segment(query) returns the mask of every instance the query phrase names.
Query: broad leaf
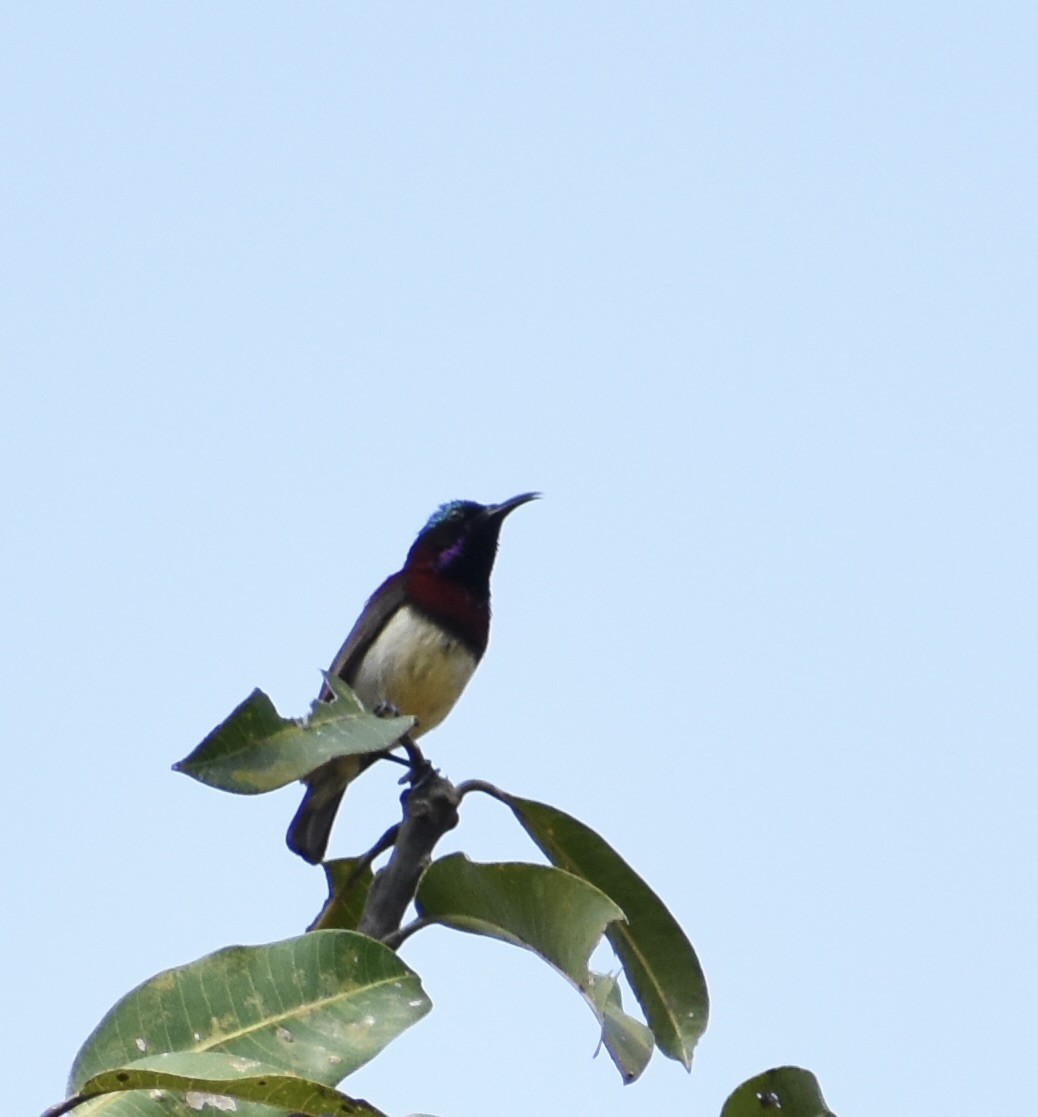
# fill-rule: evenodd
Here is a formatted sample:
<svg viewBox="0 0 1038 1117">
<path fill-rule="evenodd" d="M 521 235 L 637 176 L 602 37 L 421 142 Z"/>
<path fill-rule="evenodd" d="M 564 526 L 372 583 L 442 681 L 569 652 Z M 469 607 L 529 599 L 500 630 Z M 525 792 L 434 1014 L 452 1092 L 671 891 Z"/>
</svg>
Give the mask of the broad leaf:
<svg viewBox="0 0 1038 1117">
<path fill-rule="evenodd" d="M 683 931 L 655 893 L 600 836 L 584 824 L 552 806 L 501 793 L 501 797 L 546 856 L 555 865 L 595 885 L 623 909 L 628 921 L 611 925 L 605 933 L 616 952 L 661 1051 L 690 1069 L 693 1049 L 706 1028 L 709 1005 L 705 979 L 694 951 Z"/>
<path fill-rule="evenodd" d="M 365 711 L 345 683 L 333 676 L 324 676 L 336 697 L 333 702 L 313 701 L 310 714 L 304 719 L 281 718 L 268 696 L 257 688 L 185 758 L 172 767 L 207 785 L 238 794 L 258 794 L 277 789 L 309 774 L 326 761 L 344 756 L 382 751 L 394 745 L 415 723 L 412 717 L 381 718 Z"/>
<path fill-rule="evenodd" d="M 603 892 L 581 879 L 557 868 L 521 863 L 475 864 L 459 853 L 436 860 L 422 876 L 415 905 L 421 917 L 463 931 L 497 938 L 533 951 L 559 971 L 579 989 L 595 1013 L 602 1028 L 602 1041 L 625 1081 L 634 1081 L 646 1066 L 653 1047 L 651 1034 L 640 1022 L 624 1014 L 614 979 L 588 972 L 588 959 L 607 927 L 624 918 L 622 912 Z"/>
<path fill-rule="evenodd" d="M 331 1086 L 363 1064 L 427 1012 L 430 1006 L 416 975 L 382 944 L 351 931 L 319 931 L 267 946 L 226 948 L 193 963 L 158 974 L 121 999 L 107 1014 L 78 1053 L 70 1076 L 69 1093 L 77 1093 L 96 1074 L 163 1052 L 221 1052 L 255 1060 L 284 1072 Z"/>
<path fill-rule="evenodd" d="M 178 1052 L 147 1057 L 93 1076 L 81 1087 L 80 1096 L 87 1098 L 106 1095 L 108 1117 L 114 1117 L 117 1106 L 134 1111 L 150 1102 L 156 1114 L 171 1112 L 171 1107 L 182 1106 L 184 1113 L 195 1113 L 206 1108 L 232 1110 L 241 1114 L 241 1103 L 252 1102 L 309 1117 L 384 1117 L 367 1103 L 352 1099 L 328 1086 L 290 1075 L 256 1061 L 231 1055 L 208 1052 Z M 161 1107 L 155 1097 L 121 1097 L 131 1091 L 158 1091 L 174 1093 Z M 97 1104 L 77 1108 L 78 1115 L 101 1111 Z"/>
<path fill-rule="evenodd" d="M 359 858 L 341 858 L 323 862 L 329 893 L 322 909 L 308 930 L 336 929 L 357 930 L 374 874 L 369 865 L 358 871 Z"/>
<path fill-rule="evenodd" d="M 235 1117 L 295 1117 L 292 1111 L 228 1096 L 198 1091 L 191 1091 L 183 1094 L 171 1091 L 154 1089 L 145 1091 L 137 1090 L 99 1096 L 78 1104 L 71 1111 L 75 1117 L 219 1117 L 223 1113 L 231 1114 Z"/>
<path fill-rule="evenodd" d="M 604 893 L 573 875 L 547 866 L 521 863 L 480 864 L 472 862 L 463 854 L 455 853 L 434 861 L 421 878 L 415 902 L 420 917 L 460 930 L 501 939 L 537 953 L 583 991 L 588 988 L 588 960 L 608 924 L 623 917 L 623 913 Z"/>
<path fill-rule="evenodd" d="M 588 999 L 600 1022 L 602 1029 L 601 1041 L 624 1080 L 625 1085 L 635 1081 L 642 1073 L 648 1064 L 654 1047 L 654 1039 L 651 1031 L 639 1020 L 623 1011 L 621 992 L 615 977 L 611 975 L 592 973 Z"/>
<path fill-rule="evenodd" d="M 797 1067 L 787 1066 L 769 1070 L 743 1083 L 728 1097 L 720 1117 L 822 1117 L 834 1117 L 824 1101 L 816 1078 L 812 1073 Z"/>
</svg>

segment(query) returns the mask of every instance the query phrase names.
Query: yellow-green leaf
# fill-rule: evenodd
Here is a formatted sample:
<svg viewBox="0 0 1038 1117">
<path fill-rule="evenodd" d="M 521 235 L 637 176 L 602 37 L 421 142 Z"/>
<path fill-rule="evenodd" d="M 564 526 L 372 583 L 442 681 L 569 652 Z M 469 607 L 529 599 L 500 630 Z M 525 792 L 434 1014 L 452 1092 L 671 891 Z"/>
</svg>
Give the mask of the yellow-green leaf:
<svg viewBox="0 0 1038 1117">
<path fill-rule="evenodd" d="M 693 1049 L 706 1028 L 709 1002 L 704 975 L 691 944 L 672 915 L 640 876 L 593 830 L 564 812 L 542 803 L 502 794 L 502 799 L 553 864 L 595 885 L 625 911 L 626 922 L 612 924 L 605 933 L 622 963 L 626 975 L 661 1051 L 690 1069 Z"/>
<path fill-rule="evenodd" d="M 325 676 L 336 697 L 332 702 L 313 701 L 310 714 L 304 719 L 282 718 L 265 692 L 256 689 L 185 758 L 172 766 L 176 770 L 212 787 L 238 794 L 258 794 L 277 789 L 305 776 L 325 762 L 343 756 L 383 751 L 396 743 L 415 723 L 412 717 L 381 718 L 365 711 L 344 682 L 332 676 Z"/>
<path fill-rule="evenodd" d="M 324 862 L 323 866 L 328 886 L 328 897 L 320 912 L 308 930 L 335 929 L 357 930 L 373 877 L 372 869 L 368 866 L 358 869 L 360 858 L 340 858 Z"/>
<path fill-rule="evenodd" d="M 457 853 L 435 860 L 422 877 L 416 897 L 416 908 L 422 918 L 468 932 L 496 938 L 530 949 L 552 965 L 583 991 L 588 986 L 588 960 L 608 924 L 623 917 L 623 913 L 604 893 L 573 875 L 548 866 L 519 863 L 480 864 L 471 861 L 463 854 Z"/>
<path fill-rule="evenodd" d="M 649 1061 L 655 1044 L 651 1030 L 644 1024 L 624 1011 L 620 989 L 615 977 L 611 975 L 592 973 L 588 999 L 600 1021 L 602 1029 L 602 1043 L 627 1085 L 639 1078 Z"/>
<path fill-rule="evenodd" d="M 496 938 L 533 951 L 559 971 L 584 995 L 602 1027 L 602 1041 L 626 1083 L 635 1080 L 645 1067 L 652 1050 L 652 1035 L 640 1022 L 624 1014 L 614 980 L 588 972 L 588 960 L 606 928 L 623 919 L 623 911 L 596 887 L 560 868 L 520 863 L 484 864 L 472 862 L 462 854 L 453 854 L 435 861 L 421 878 L 415 905 L 422 918 L 464 931 Z"/>
<path fill-rule="evenodd" d="M 121 999 L 106 1015 L 78 1053 L 70 1076 L 69 1093 L 78 1093 L 93 1076 L 153 1054 L 169 1052 L 219 1052 L 254 1060 L 282 1072 L 331 1086 L 370 1059 L 431 1007 L 417 977 L 387 946 L 350 931 L 327 930 L 260 947 L 231 947 L 153 977 Z"/>
<path fill-rule="evenodd" d="M 171 1105 L 182 1105 L 185 1113 L 232 1108 L 224 1100 L 234 1100 L 233 1112 L 240 1114 L 242 1102 L 252 1102 L 309 1117 L 384 1117 L 366 1102 L 354 1100 L 326 1085 L 283 1073 L 277 1069 L 239 1056 L 209 1052 L 176 1052 L 147 1057 L 95 1075 L 85 1082 L 79 1092 L 83 1098 L 107 1096 L 109 1117 L 114 1117 L 114 1105 L 137 1108 L 151 1101 L 156 1113 L 168 1113 Z M 159 1106 L 160 1099 L 153 1097 L 119 1098 L 130 1091 L 169 1092 L 178 1095 Z M 99 1109 L 95 1106 L 85 1106 L 75 1111 L 82 1116 Z"/>
</svg>

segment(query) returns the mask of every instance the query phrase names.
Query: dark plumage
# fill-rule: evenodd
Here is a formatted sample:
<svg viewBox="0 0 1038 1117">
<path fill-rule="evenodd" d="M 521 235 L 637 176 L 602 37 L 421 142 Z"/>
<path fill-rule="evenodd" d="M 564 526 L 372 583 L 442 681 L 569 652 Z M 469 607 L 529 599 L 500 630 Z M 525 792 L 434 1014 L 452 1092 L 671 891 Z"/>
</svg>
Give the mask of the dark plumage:
<svg viewBox="0 0 1038 1117">
<path fill-rule="evenodd" d="M 329 669 L 352 687 L 368 710 L 384 704 L 419 719 L 411 735 L 417 736 L 435 727 L 450 711 L 477 666 L 488 644 L 490 617 L 490 581 L 502 521 L 511 511 L 538 496 L 527 492 L 495 506 L 456 500 L 440 506 L 417 536 L 400 571 L 390 576 L 372 595 Z M 362 757 L 344 757 L 321 766 L 306 779 L 307 791 L 286 835 L 289 848 L 314 865 L 323 859 L 334 818 L 347 785 L 372 760 Z M 326 686 L 319 697 L 327 701 L 332 697 Z"/>
</svg>

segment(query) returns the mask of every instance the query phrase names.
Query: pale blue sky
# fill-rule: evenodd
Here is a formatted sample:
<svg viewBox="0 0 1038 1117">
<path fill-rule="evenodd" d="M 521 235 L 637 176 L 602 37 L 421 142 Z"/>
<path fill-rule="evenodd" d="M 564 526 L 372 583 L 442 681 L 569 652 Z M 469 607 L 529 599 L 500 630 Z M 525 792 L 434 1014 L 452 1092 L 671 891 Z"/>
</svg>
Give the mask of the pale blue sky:
<svg viewBox="0 0 1038 1117">
<path fill-rule="evenodd" d="M 640 1084 L 622 1089 L 581 1000 L 537 960 L 498 944 L 433 930 L 404 948 L 436 1005 L 430 1017 L 344 1086 L 394 1114 L 714 1113 L 743 1078 L 786 1061 L 811 1067 L 838 1114 L 1014 1111 L 1034 1057 L 1035 953 L 1035 581 L 1038 13 L 1032 3 L 706 4 L 34 4 L 7 11 L 0 28 L 2 509 L 5 922 L 6 1112 L 31 1117 L 60 1097 L 75 1050 L 111 1003 L 144 977 L 232 942 L 265 942 L 300 932 L 321 902 L 322 880 L 282 845 L 297 789 L 247 801 L 204 789 L 168 769 L 257 684 L 287 713 L 302 713 L 367 594 L 400 560 L 433 506 L 452 496 L 494 501 L 536 487 L 547 497 L 508 520 L 496 573 L 492 647 L 464 699 L 426 749 L 453 779 L 479 777 L 560 806 L 597 827 L 666 899 L 701 954 L 714 1008 L 691 1078 L 657 1055 Z M 534 855 L 499 807 L 472 803 L 448 845 L 484 859 Z M 352 853 L 385 826 L 395 791 L 390 772 L 351 792 L 331 850 Z"/>
</svg>

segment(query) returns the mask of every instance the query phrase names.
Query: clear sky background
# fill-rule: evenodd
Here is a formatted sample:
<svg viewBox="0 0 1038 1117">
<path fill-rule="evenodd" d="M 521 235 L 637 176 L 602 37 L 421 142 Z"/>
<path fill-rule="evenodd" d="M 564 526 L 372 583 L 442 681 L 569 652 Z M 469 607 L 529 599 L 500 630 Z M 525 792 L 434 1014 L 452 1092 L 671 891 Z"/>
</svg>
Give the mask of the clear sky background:
<svg viewBox="0 0 1038 1117">
<path fill-rule="evenodd" d="M 494 501 L 534 487 L 547 495 L 508 520 L 496 573 L 492 646 L 468 693 L 426 751 L 454 780 L 477 777 L 560 806 L 598 828 L 658 890 L 696 945 L 710 985 L 713 1015 L 690 1077 L 657 1054 L 641 1082 L 622 1088 L 581 999 L 538 959 L 500 944 L 433 929 L 403 949 L 436 1004 L 432 1014 L 344 1086 L 394 1114 L 717 1114 L 728 1092 L 753 1073 L 790 1061 L 813 1069 L 838 1114 L 1013 1112 L 1034 1061 L 1038 926 L 1035 908 L 1038 219 L 1038 10 L 1033 3 L 703 4 L 27 4 L 8 9 L 0 32 L 2 602 L 5 1113 L 30 1117 L 60 1098 L 75 1050 L 111 1004 L 143 978 L 231 943 L 271 941 L 301 932 L 322 902 L 322 877 L 283 847 L 298 788 L 248 800 L 210 791 L 169 770 L 256 685 L 286 713 L 302 713 L 368 593 L 395 567 L 432 508 L 452 496 Z M 451 847 L 483 859 L 535 856 L 503 808 L 468 802 Z M 365 847 L 394 814 L 394 772 L 353 789 L 331 845 L 337 855 Z"/>
</svg>

